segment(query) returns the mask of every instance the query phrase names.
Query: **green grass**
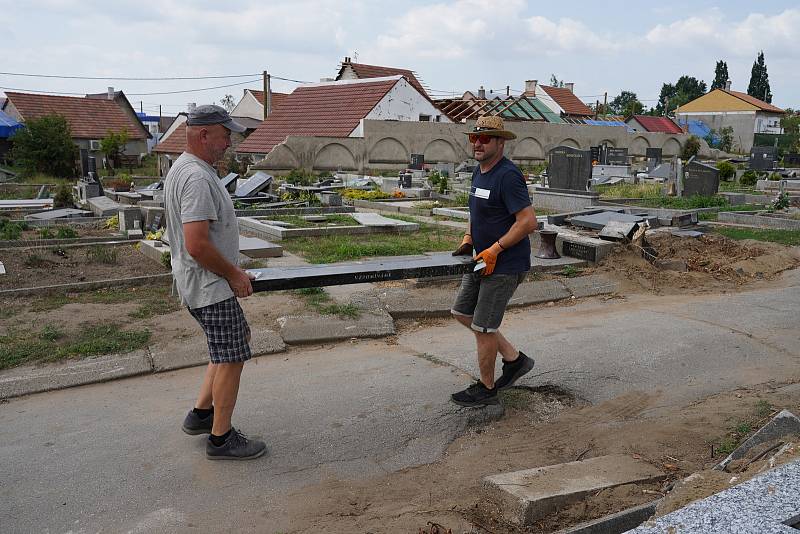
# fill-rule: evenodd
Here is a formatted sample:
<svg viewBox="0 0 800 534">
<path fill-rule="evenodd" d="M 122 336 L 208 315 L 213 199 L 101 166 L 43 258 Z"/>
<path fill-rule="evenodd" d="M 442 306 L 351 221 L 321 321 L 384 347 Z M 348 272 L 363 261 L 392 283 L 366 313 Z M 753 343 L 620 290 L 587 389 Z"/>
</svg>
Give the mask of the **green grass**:
<svg viewBox="0 0 800 534">
<path fill-rule="evenodd" d="M 28 187 L 0 187 L 0 200 L 9 200 L 32 199 L 38 194 L 39 187 L 32 185 Z"/>
<path fill-rule="evenodd" d="M 718 212 L 756 212 L 768 209 L 766 205 L 758 204 L 744 204 L 742 205 L 731 205 L 720 207 L 715 211 L 703 212 L 698 214 L 699 220 L 718 220 Z"/>
<path fill-rule="evenodd" d="M 66 332 L 51 325 L 45 325 L 42 329 L 11 330 L 0 337 L 0 370 L 25 364 L 57 361 L 69 358 L 98 356 L 105 354 L 130 352 L 145 347 L 152 334 L 147 330 L 124 330 L 117 324 L 89 325 L 76 332 Z"/>
<path fill-rule="evenodd" d="M 161 309 L 167 314 L 180 308 L 176 298 L 170 295 L 170 288 L 166 286 L 151 286 L 145 289 L 137 288 L 110 288 L 69 294 L 59 293 L 31 298 L 28 302 L 14 304 L 18 313 L 25 310 L 35 313 L 55 310 L 69 303 L 86 304 L 114 304 L 138 301 L 141 306 L 147 306 L 153 309 Z"/>
<path fill-rule="evenodd" d="M 357 318 L 360 314 L 360 310 L 355 305 L 349 304 L 341 304 L 335 303 L 322 287 L 313 287 L 311 288 L 304 288 L 295 290 L 295 294 L 302 298 L 305 302 L 306 306 L 323 315 L 335 315 L 344 318 Z"/>
<path fill-rule="evenodd" d="M 413 217 L 391 214 L 391 218 L 420 224 L 420 231 L 411 233 L 385 233 L 347 236 L 349 235 L 305 237 L 287 239 L 281 242 L 285 249 L 294 254 L 300 255 L 313 264 L 349 261 L 367 257 L 413 255 L 428 252 L 454 250 L 460 243 L 463 236 L 463 231 L 420 222 Z"/>
<path fill-rule="evenodd" d="M 571 265 L 567 265 L 562 268 L 561 275 L 571 278 L 579 275 L 582 271 L 578 269 Z"/>
<path fill-rule="evenodd" d="M 620 183 L 612 185 L 601 185 L 594 188 L 600 195 L 601 199 L 616 198 L 656 198 L 663 197 L 662 188 L 662 184 L 638 184 Z"/>
<path fill-rule="evenodd" d="M 714 229 L 715 232 L 731 239 L 738 240 L 748 239 L 778 243 L 789 246 L 795 246 L 800 245 L 800 231 L 796 230 L 757 229 L 735 228 L 723 228 L 719 227 Z"/>
<path fill-rule="evenodd" d="M 86 252 L 86 257 L 88 262 L 91 263 L 111 265 L 116 265 L 118 262 L 118 256 L 117 249 L 112 246 L 94 245 L 89 247 Z"/>
<path fill-rule="evenodd" d="M 755 408 L 756 415 L 760 418 L 766 417 L 772 413 L 773 407 L 769 401 L 762 399 L 757 402 Z"/>
</svg>

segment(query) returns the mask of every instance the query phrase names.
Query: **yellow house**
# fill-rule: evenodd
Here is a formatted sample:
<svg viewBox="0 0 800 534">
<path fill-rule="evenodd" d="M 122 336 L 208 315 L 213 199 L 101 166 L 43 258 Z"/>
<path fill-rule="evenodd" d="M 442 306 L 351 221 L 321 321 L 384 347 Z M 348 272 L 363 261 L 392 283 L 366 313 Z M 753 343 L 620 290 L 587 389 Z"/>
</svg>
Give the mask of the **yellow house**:
<svg viewBox="0 0 800 534">
<path fill-rule="evenodd" d="M 675 109 L 676 121 L 680 124 L 686 124 L 691 120 L 700 120 L 709 127 L 716 130 L 729 126 L 733 128 L 734 142 L 734 147 L 743 152 L 749 152 L 752 147 L 755 133 L 781 134 L 780 120 L 785 114 L 784 110 L 744 93 L 731 90 L 729 83 L 726 89 L 715 89 L 704 95 Z"/>
</svg>

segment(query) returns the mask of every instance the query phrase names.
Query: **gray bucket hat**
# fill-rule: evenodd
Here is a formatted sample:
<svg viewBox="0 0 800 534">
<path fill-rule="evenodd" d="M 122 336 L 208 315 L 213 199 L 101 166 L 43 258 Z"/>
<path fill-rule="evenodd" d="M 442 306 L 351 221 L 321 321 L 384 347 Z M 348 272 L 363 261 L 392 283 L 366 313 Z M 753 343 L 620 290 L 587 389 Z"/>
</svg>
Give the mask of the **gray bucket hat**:
<svg viewBox="0 0 800 534">
<path fill-rule="evenodd" d="M 221 124 L 226 128 L 233 132 L 240 133 L 244 132 L 246 128 L 232 119 L 228 112 L 222 107 L 215 105 L 203 105 L 195 107 L 188 115 L 187 125 L 194 126 Z"/>
</svg>

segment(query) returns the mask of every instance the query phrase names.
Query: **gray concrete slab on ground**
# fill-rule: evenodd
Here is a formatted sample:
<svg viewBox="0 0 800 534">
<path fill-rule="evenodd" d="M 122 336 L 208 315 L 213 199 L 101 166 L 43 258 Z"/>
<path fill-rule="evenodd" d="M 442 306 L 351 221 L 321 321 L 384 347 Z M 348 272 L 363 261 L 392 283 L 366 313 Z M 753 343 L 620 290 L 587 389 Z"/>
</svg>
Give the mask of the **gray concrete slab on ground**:
<svg viewBox="0 0 800 534">
<path fill-rule="evenodd" d="M 278 319 L 281 336 L 286 343 L 291 344 L 316 343 L 335 340 L 342 340 L 354 338 L 370 338 L 387 336 L 395 333 L 394 323 L 391 316 L 385 312 L 374 312 L 370 311 L 361 313 L 357 319 L 342 319 L 336 316 L 324 316 L 320 317 L 304 316 L 286 316 Z"/>
<path fill-rule="evenodd" d="M 729 463 L 743 457 L 752 449 L 760 444 L 776 440 L 785 436 L 796 435 L 800 436 L 800 418 L 787 410 L 782 410 L 765 425 L 760 428 L 757 432 L 740 445 L 724 459 L 713 468 L 716 470 L 724 470 Z"/>
<path fill-rule="evenodd" d="M 204 336 L 198 330 L 198 335 L 176 340 L 166 345 L 150 349 L 153 371 L 159 372 L 201 365 L 208 363 L 208 347 Z M 251 349 L 253 356 L 258 356 L 285 351 L 286 346 L 278 332 L 257 328 L 252 328 Z"/>
<path fill-rule="evenodd" d="M 489 498 L 498 503 L 504 518 L 517 525 L 531 526 L 539 519 L 563 507 L 578 501 L 589 493 L 625 484 L 657 481 L 667 476 L 663 472 L 646 462 L 628 455 L 609 455 L 589 459 L 484 477 L 484 488 Z"/>
<path fill-rule="evenodd" d="M 69 208 L 63 208 L 61 209 L 57 209 L 25 215 L 25 220 L 38 220 L 42 221 L 65 218 L 88 217 L 94 215 L 91 211 Z"/>
<path fill-rule="evenodd" d="M 90 210 L 98 217 L 109 217 L 117 214 L 121 206 L 116 202 L 104 196 L 99 196 L 88 199 L 88 205 Z"/>
<path fill-rule="evenodd" d="M 350 216 L 359 223 L 365 226 L 388 227 L 401 227 L 408 228 L 415 227 L 415 229 L 419 229 L 419 224 L 409 222 L 382 216 L 381 214 L 365 212 L 365 213 L 355 212 Z"/>
<path fill-rule="evenodd" d="M 204 371 L 200 367 L 14 399 L 0 408 L 2 474 L 0 517 L 3 532 L 184 532 L 199 528 L 205 532 L 237 532 L 290 531 L 284 511 L 276 504 L 291 492 L 324 479 L 348 480 L 376 476 L 438 460 L 454 438 L 471 425 L 487 422 L 488 411 L 460 408 L 448 402 L 448 393 L 461 388 L 468 378 L 454 369 L 431 362 L 402 347 L 370 340 L 253 359 L 245 365 L 233 424 L 249 435 L 264 437 L 270 454 L 254 462 L 209 462 L 204 456 L 206 436 L 186 436 L 179 428 L 184 415 L 193 406 Z"/>
<path fill-rule="evenodd" d="M 251 237 L 239 236 L 239 252 L 251 258 L 268 258 L 279 257 L 283 255 L 283 247 L 281 246 L 259 238 Z"/>
<path fill-rule="evenodd" d="M 0 378 L 0 399 L 8 398 L 91 383 L 105 381 L 147 373 L 151 371 L 150 359 L 146 349 L 125 354 L 117 354 L 38 367 L 34 366 L 19 367 L 6 372 Z"/>
<path fill-rule="evenodd" d="M 800 485 L 800 460 L 795 460 L 707 498 L 692 503 L 683 508 L 661 517 L 647 521 L 644 525 L 630 531 L 633 534 L 690 533 L 704 534 L 797 534 L 796 524 L 800 521 L 800 499 L 798 499 L 798 489 Z"/>
<path fill-rule="evenodd" d="M 575 298 L 581 298 L 613 293 L 617 291 L 619 287 L 618 283 L 603 275 L 591 275 L 572 278 L 566 278 L 562 281 Z"/>
<path fill-rule="evenodd" d="M 509 302 L 509 306 L 525 306 L 532 305 L 565 299 L 570 297 L 571 293 L 560 280 L 549 280 L 545 281 L 526 282 L 519 285 L 516 291 Z"/>
</svg>

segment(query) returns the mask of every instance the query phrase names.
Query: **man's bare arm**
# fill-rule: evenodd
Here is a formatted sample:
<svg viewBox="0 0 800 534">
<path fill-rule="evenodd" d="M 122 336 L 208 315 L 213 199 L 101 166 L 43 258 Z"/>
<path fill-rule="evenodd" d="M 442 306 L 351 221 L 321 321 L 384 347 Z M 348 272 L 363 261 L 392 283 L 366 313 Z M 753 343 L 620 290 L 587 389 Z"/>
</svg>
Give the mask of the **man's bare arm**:
<svg viewBox="0 0 800 534">
<path fill-rule="evenodd" d="M 507 249 L 515 245 L 525 237 L 533 232 L 537 227 L 537 221 L 534 210 L 531 205 L 515 213 L 515 222 L 508 231 L 498 241 L 502 249 Z"/>
</svg>

